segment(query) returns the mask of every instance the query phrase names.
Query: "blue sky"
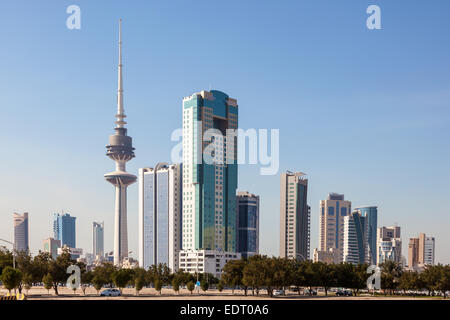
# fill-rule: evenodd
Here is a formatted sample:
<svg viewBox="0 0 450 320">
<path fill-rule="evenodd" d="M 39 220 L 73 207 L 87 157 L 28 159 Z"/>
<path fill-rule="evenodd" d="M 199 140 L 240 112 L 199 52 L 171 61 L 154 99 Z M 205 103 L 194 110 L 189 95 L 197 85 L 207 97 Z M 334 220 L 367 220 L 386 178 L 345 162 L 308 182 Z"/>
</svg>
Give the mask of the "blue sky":
<svg viewBox="0 0 450 320">
<path fill-rule="evenodd" d="M 311 1 L 181 1 L 17 1 L 0 2 L 0 77 L 1 135 L 0 238 L 12 238 L 12 212 L 29 211 L 31 249 L 35 252 L 42 247 L 42 239 L 51 236 L 52 212 L 66 210 L 77 217 L 77 246 L 92 251 L 91 226 L 93 220 L 105 221 L 105 248 L 112 250 L 114 190 L 102 176 L 113 169 L 113 162 L 104 155 L 108 137 L 112 133 L 116 102 L 117 72 L 117 19 L 123 17 L 125 109 L 130 134 L 134 140 L 137 156 L 128 164 L 129 172 L 137 173 L 138 168 L 170 160 L 170 133 L 181 126 L 181 105 L 183 97 L 209 87 L 225 92 L 238 100 L 240 128 L 280 128 L 280 172 L 287 169 L 305 172 L 309 178 L 309 202 L 312 208 L 311 249 L 318 244 L 318 204 L 330 192 L 343 192 L 353 207 L 376 204 L 379 208 L 379 226 L 397 223 L 402 227 L 403 255 L 407 255 L 408 238 L 422 232 L 436 237 L 436 259 L 450 264 L 450 206 L 446 200 L 450 192 L 450 45 L 448 41 L 450 3 L 446 1 Z M 259 176 L 259 166 L 240 166 L 239 188 L 261 195 L 261 252 L 278 255 L 279 233 L 279 176 Z M 137 253 L 137 187 L 136 183 L 129 190 L 129 242 L 132 250 Z M 368 30 L 366 9 L 371 3 L 381 6 L 382 30 Z M 68 30 L 66 8 L 73 3 L 81 7 L 81 30 Z"/>
</svg>

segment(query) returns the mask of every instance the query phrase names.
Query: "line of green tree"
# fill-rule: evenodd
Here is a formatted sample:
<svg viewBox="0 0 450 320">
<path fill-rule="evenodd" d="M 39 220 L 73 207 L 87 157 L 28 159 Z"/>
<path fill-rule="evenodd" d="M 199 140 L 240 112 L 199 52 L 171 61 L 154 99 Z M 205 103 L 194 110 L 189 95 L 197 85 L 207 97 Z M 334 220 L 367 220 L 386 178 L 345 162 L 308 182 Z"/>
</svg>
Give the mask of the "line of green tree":
<svg viewBox="0 0 450 320">
<path fill-rule="evenodd" d="M 134 287 L 138 296 L 143 287 L 153 286 L 160 295 L 163 286 L 171 286 L 177 295 L 180 287 L 185 286 L 192 294 L 195 288 L 195 281 L 200 281 L 200 287 L 204 292 L 214 285 L 220 292 L 226 287 L 231 288 L 233 293 L 236 288 L 241 288 L 246 296 L 251 291 L 253 295 L 259 295 L 263 289 L 269 296 L 273 296 L 273 291 L 277 289 L 294 288 L 300 295 L 303 288 L 307 288 L 307 292 L 312 292 L 312 288 L 323 288 L 327 296 L 330 288 L 343 288 L 350 289 L 354 295 L 367 288 L 367 279 L 371 275 L 367 273 L 368 264 L 353 265 L 348 263 L 330 264 L 321 262 L 299 261 L 259 255 L 244 259 L 230 261 L 225 265 L 220 281 L 211 274 L 190 274 L 180 270 L 174 274 L 165 264 L 155 265 L 146 270 L 142 268 L 126 269 L 119 269 L 110 263 L 105 263 L 88 271 L 84 263 L 72 260 L 69 252 L 65 251 L 54 260 L 49 253 L 41 252 L 34 257 L 24 252 L 16 252 L 16 269 L 12 268 L 13 262 L 12 252 L 0 246 L 0 279 L 5 288 L 10 291 L 14 289 L 27 291 L 37 284 L 42 285 L 49 292 L 52 288 L 57 296 L 59 286 L 65 285 L 68 278 L 67 269 L 72 264 L 79 265 L 81 273 L 81 289 L 84 294 L 87 287 L 92 286 L 99 292 L 104 287 L 116 287 L 122 290 L 126 287 Z M 422 273 L 406 271 L 397 263 L 389 261 L 381 265 L 381 287 L 385 294 L 405 294 L 409 291 L 441 292 L 445 298 L 446 292 L 450 290 L 450 265 L 427 266 Z"/>
<path fill-rule="evenodd" d="M 302 288 L 308 288 L 310 293 L 315 288 L 323 288 L 326 296 L 330 288 L 344 288 L 352 290 L 353 295 L 357 295 L 362 290 L 367 288 L 367 281 L 370 275 L 367 271 L 369 265 L 365 264 L 354 265 L 349 263 L 331 264 L 322 262 L 298 261 L 289 259 L 257 255 L 246 259 L 230 261 L 225 265 L 222 275 L 222 280 L 225 284 L 233 289 L 239 287 L 243 289 L 246 296 L 249 289 L 257 296 L 262 288 L 266 289 L 269 296 L 273 296 L 274 289 L 294 288 L 300 294 Z M 381 277 L 381 288 L 385 294 L 405 294 L 409 291 L 415 292 L 425 290 L 429 293 L 440 292 L 446 298 L 446 292 L 450 290 L 450 265 L 426 266 L 423 272 L 404 271 L 400 264 L 392 261 L 388 261 L 380 265 Z"/>
<path fill-rule="evenodd" d="M 92 270 L 88 270 L 83 262 L 78 262 L 72 259 L 70 253 L 66 250 L 54 260 L 49 253 L 41 252 L 34 257 L 24 252 L 16 252 L 15 257 L 16 269 L 12 268 L 13 264 L 13 256 L 12 252 L 0 246 L 0 280 L 6 289 L 10 291 L 16 288 L 20 293 L 24 289 L 28 292 L 34 285 L 43 285 L 48 292 L 52 289 L 57 296 L 59 286 L 65 285 L 68 278 L 67 269 L 70 265 L 76 264 L 80 267 L 81 275 L 81 289 L 84 294 L 87 287 L 93 286 L 98 293 L 105 287 L 118 287 L 121 291 L 126 287 L 134 287 L 137 295 L 145 287 L 152 286 L 160 295 L 163 286 L 171 286 L 177 294 L 181 286 L 185 286 L 192 293 L 195 288 L 195 282 L 200 280 L 200 288 L 206 292 L 211 285 L 217 285 L 219 280 L 211 274 L 190 274 L 180 270 L 174 274 L 165 264 L 153 265 L 147 270 L 142 268 L 126 269 L 119 269 L 111 263 L 106 262 Z"/>
</svg>

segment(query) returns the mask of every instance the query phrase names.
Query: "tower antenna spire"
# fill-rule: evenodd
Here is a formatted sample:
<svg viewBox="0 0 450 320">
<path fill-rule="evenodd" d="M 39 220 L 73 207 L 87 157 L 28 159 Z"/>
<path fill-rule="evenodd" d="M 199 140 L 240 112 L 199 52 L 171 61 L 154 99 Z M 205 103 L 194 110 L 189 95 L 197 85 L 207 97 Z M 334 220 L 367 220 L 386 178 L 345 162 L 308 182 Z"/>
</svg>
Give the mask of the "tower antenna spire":
<svg viewBox="0 0 450 320">
<path fill-rule="evenodd" d="M 118 128 L 123 128 L 126 123 L 123 119 L 127 116 L 124 114 L 123 97 L 123 82 L 122 67 L 123 69 L 122 60 L 122 19 L 119 19 L 119 51 L 118 74 L 118 82 L 117 105 L 117 113 L 116 117 L 117 121 L 114 123 L 116 124 Z"/>
</svg>

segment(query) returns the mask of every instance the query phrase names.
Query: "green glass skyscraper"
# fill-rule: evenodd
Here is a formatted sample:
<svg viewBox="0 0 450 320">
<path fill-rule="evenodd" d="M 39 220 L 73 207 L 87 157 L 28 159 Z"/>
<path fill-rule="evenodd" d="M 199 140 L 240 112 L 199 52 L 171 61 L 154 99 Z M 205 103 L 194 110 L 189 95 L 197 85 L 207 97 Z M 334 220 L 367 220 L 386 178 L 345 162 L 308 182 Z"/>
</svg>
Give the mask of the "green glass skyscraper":
<svg viewBox="0 0 450 320">
<path fill-rule="evenodd" d="M 183 226 L 183 250 L 198 250 L 202 249 L 229 252 L 235 252 L 237 248 L 236 237 L 236 194 L 238 177 L 236 136 L 229 136 L 227 141 L 227 133 L 238 128 L 238 108 L 237 101 L 220 91 L 213 90 L 209 91 L 201 91 L 183 99 L 183 212 L 182 216 Z"/>
</svg>

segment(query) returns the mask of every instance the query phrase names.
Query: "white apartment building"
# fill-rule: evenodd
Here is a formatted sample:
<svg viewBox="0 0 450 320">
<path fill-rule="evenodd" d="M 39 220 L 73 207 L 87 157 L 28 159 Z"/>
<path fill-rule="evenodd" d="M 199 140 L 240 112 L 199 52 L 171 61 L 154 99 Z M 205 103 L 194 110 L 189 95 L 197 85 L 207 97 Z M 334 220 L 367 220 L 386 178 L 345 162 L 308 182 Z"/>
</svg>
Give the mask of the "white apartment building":
<svg viewBox="0 0 450 320">
<path fill-rule="evenodd" d="M 181 218 L 182 202 L 181 198 L 182 182 L 181 178 L 182 166 L 178 164 L 174 164 L 170 165 L 162 163 L 153 168 L 143 168 L 139 169 L 139 266 L 148 269 L 151 265 L 166 264 L 174 273 L 179 269 L 178 261 L 179 251 L 181 248 Z"/>
<path fill-rule="evenodd" d="M 240 253 L 223 252 L 212 250 L 182 250 L 179 255 L 180 269 L 193 274 L 196 273 L 209 273 L 220 279 L 223 269 L 226 263 L 231 260 L 238 260 L 242 258 Z"/>
</svg>

